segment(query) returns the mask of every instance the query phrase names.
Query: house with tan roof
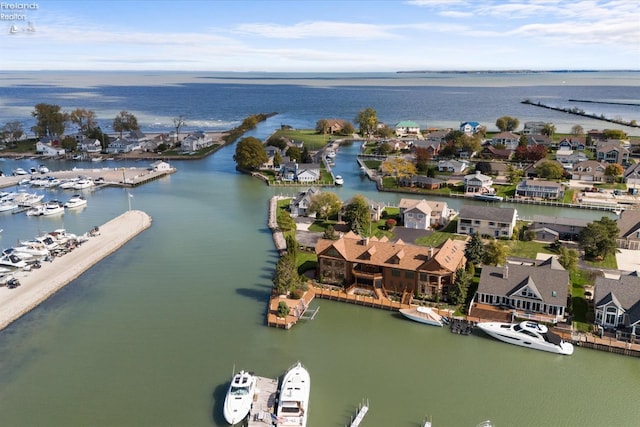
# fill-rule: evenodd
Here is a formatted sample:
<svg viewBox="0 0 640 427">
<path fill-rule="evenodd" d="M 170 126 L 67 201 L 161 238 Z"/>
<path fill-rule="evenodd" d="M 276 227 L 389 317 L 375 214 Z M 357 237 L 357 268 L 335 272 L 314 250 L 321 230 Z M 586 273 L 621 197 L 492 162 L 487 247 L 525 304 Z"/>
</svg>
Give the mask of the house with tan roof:
<svg viewBox="0 0 640 427">
<path fill-rule="evenodd" d="M 474 205 L 465 205 L 461 207 L 458 217 L 457 230 L 457 234 L 473 234 L 486 235 L 498 238 L 499 237 L 508 238 L 512 237 L 517 218 L 517 213 L 516 209 L 512 208 L 488 207 L 490 206 L 480 208 Z"/>
<path fill-rule="evenodd" d="M 319 239 L 315 249 L 318 259 L 317 276 L 322 283 L 341 285 L 349 292 L 357 288 L 373 291 L 379 297 L 386 297 L 390 294 L 409 295 L 419 294 L 429 298 L 439 298 L 446 301 L 451 286 L 454 282 L 457 269 L 465 267 L 466 259 L 464 255 L 465 241 L 449 239 L 437 248 L 407 244 L 400 240 L 392 242 L 385 238 L 363 238 L 351 232 L 336 240 Z"/>
<path fill-rule="evenodd" d="M 605 178 L 606 163 L 599 162 L 594 160 L 588 160 L 576 163 L 573 167 L 571 179 L 576 180 L 594 182 L 603 182 Z"/>
<path fill-rule="evenodd" d="M 621 249 L 640 250 L 640 211 L 636 210 L 623 210 L 617 221 L 617 226 L 620 231 L 616 240 L 616 247 Z"/>
<path fill-rule="evenodd" d="M 502 145 L 506 149 L 514 150 L 518 147 L 520 136 L 514 133 L 505 131 L 506 132 L 501 132 L 493 136 L 491 143 L 494 146 Z"/>
<path fill-rule="evenodd" d="M 409 228 L 426 230 L 432 227 L 437 227 L 445 225 L 449 217 L 449 209 L 446 202 L 421 200 L 402 198 L 399 204 L 400 214 L 404 227 Z"/>
<path fill-rule="evenodd" d="M 629 164 L 629 157 L 630 153 L 628 149 L 623 146 L 619 141 L 605 141 L 596 143 L 596 160 L 603 161 L 609 163 L 617 163 L 623 165 Z"/>
</svg>

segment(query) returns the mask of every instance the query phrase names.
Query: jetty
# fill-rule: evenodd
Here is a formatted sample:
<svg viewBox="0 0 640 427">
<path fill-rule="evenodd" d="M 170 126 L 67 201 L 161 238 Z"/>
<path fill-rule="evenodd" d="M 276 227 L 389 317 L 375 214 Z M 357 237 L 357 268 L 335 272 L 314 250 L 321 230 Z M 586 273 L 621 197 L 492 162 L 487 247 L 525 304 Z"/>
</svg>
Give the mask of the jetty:
<svg viewBox="0 0 640 427">
<path fill-rule="evenodd" d="M 273 425 L 273 421 L 275 418 L 275 405 L 278 387 L 278 380 L 264 377 L 256 376 L 257 381 L 255 393 L 253 397 L 253 403 L 249 414 L 248 427 L 261 427 Z"/>
<path fill-rule="evenodd" d="M 68 253 L 60 257 L 55 257 L 51 262 L 43 261 L 40 268 L 27 271 L 17 271 L 12 275 L 19 280 L 21 286 L 14 289 L 4 287 L 0 288 L 0 331 L 10 324 L 39 305 L 58 291 L 109 255 L 116 251 L 130 240 L 151 226 L 151 217 L 144 212 L 137 210 L 130 210 L 98 227 L 99 233 L 94 233 L 83 243 Z"/>
<path fill-rule="evenodd" d="M 359 407 L 358 412 L 356 416 L 351 422 L 348 427 L 359 427 L 361 423 L 364 419 L 367 413 L 368 413 L 369 407 L 368 400 L 367 403 L 362 403 Z"/>
</svg>

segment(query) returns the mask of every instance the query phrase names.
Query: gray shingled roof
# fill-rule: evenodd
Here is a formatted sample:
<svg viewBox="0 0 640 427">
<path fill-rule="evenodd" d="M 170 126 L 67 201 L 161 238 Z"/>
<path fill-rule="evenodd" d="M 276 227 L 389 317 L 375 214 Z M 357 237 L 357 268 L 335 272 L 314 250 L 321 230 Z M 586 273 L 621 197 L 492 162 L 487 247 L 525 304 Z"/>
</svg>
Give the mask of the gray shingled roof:
<svg viewBox="0 0 640 427">
<path fill-rule="evenodd" d="M 636 323 L 640 321 L 640 278 L 634 275 L 620 276 L 620 279 L 612 279 L 601 277 L 597 278 L 595 284 L 595 292 L 594 299 L 596 302 L 595 306 L 598 308 L 612 301 L 627 312 L 630 324 Z"/>
<path fill-rule="evenodd" d="M 542 224 L 565 225 L 572 226 L 585 227 L 591 222 L 590 220 L 568 217 L 563 217 L 540 215 L 533 215 L 533 224 Z"/>
<path fill-rule="evenodd" d="M 511 223 L 516 215 L 516 209 L 512 208 L 489 207 L 472 205 L 466 205 L 461 207 L 459 214 L 459 219 L 466 219 L 489 220 L 499 222 Z"/>
</svg>

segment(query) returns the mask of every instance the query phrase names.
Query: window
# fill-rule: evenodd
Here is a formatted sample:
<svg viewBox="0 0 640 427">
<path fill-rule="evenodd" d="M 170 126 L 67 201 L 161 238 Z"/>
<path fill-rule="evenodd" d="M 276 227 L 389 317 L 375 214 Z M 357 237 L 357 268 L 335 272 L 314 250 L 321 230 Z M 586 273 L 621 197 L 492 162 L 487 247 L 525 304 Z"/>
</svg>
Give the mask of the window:
<svg viewBox="0 0 640 427">
<path fill-rule="evenodd" d="M 415 272 L 411 271 L 405 271 L 405 278 L 410 279 L 414 279 L 415 277 Z"/>
<path fill-rule="evenodd" d="M 413 218 L 413 214 L 412 213 L 408 213 L 406 214 L 408 218 Z"/>
<path fill-rule="evenodd" d="M 396 269 L 392 269 L 391 271 L 391 275 L 395 277 L 399 277 L 400 275 L 400 270 Z"/>
<path fill-rule="evenodd" d="M 417 218 L 419 219 L 423 219 L 424 217 L 424 215 L 422 214 L 417 214 Z"/>
</svg>

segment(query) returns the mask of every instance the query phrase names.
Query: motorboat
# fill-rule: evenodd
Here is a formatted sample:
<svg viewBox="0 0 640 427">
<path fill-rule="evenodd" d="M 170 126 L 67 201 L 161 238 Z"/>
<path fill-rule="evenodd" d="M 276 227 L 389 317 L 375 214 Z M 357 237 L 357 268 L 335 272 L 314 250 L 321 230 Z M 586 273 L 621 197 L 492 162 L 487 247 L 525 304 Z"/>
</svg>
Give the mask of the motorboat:
<svg viewBox="0 0 640 427">
<path fill-rule="evenodd" d="M 59 245 L 54 239 L 51 235 L 46 235 L 44 236 L 40 236 L 28 241 L 21 241 L 20 244 L 22 246 L 34 246 L 34 245 L 38 247 L 42 246 L 48 250 L 57 249 Z"/>
<path fill-rule="evenodd" d="M 22 168 L 17 168 L 13 170 L 13 174 L 16 176 L 21 175 L 28 175 L 28 172 Z"/>
<path fill-rule="evenodd" d="M 64 205 L 65 208 L 76 208 L 80 207 L 88 205 L 87 204 L 87 200 L 81 195 L 76 194 L 71 197 Z"/>
<path fill-rule="evenodd" d="M 50 171 L 48 167 L 44 165 L 39 165 L 38 170 L 39 173 L 42 174 L 46 174 L 50 172 Z"/>
<path fill-rule="evenodd" d="M 75 184 L 81 179 L 79 178 L 71 178 L 63 180 L 62 181 L 59 186 L 59 188 L 64 189 L 74 189 Z"/>
<path fill-rule="evenodd" d="M 495 202 L 499 202 L 503 201 L 504 198 L 502 196 L 498 196 L 493 194 L 476 194 L 472 197 L 476 200 L 486 201 Z"/>
<path fill-rule="evenodd" d="M 277 410 L 277 426 L 300 426 L 305 427 L 307 423 L 310 389 L 310 375 L 300 362 L 290 368 L 285 374 L 281 384 Z"/>
<path fill-rule="evenodd" d="M 20 245 L 13 248 L 16 253 L 23 253 L 30 254 L 37 257 L 40 257 L 49 255 L 49 251 L 44 244 L 38 242 L 32 241 L 22 242 Z"/>
<path fill-rule="evenodd" d="M 27 210 L 26 213 L 27 216 L 39 216 L 43 215 L 44 211 L 44 205 L 36 205 Z"/>
<path fill-rule="evenodd" d="M 414 321 L 434 326 L 443 326 L 443 319 L 433 308 L 429 307 L 419 306 L 415 308 L 401 309 L 399 310 L 402 315 Z"/>
<path fill-rule="evenodd" d="M 13 210 L 17 208 L 18 206 L 14 201 L 10 200 L 9 201 L 5 201 L 0 203 L 0 212 L 3 212 Z"/>
<path fill-rule="evenodd" d="M 1 257 L 0 258 L 0 266 L 10 267 L 15 268 L 23 268 L 27 266 L 27 262 L 24 260 L 15 255 L 11 254 L 9 255 L 5 255 Z"/>
<path fill-rule="evenodd" d="M 344 180 L 342 176 L 340 175 L 336 175 L 335 178 L 335 185 L 336 185 L 340 186 L 344 184 Z"/>
<path fill-rule="evenodd" d="M 574 349 L 572 344 L 564 341 L 560 336 L 550 331 L 545 325 L 530 321 L 523 321 L 518 323 L 484 322 L 477 323 L 477 327 L 488 335 L 504 342 L 525 347 L 565 355 L 569 355 L 573 354 Z"/>
<path fill-rule="evenodd" d="M 242 370 L 233 376 L 228 390 L 226 396 L 224 404 L 224 416 L 227 422 L 232 425 L 239 423 L 246 418 L 250 411 L 256 386 L 256 378 L 252 373 Z"/>
<path fill-rule="evenodd" d="M 2 252 L 2 256 L 9 255 L 14 255 L 19 258 L 23 260 L 28 260 L 32 259 L 35 255 L 24 252 L 21 252 L 17 250 L 18 249 L 11 247 L 13 248 L 8 248 L 3 250 Z"/>
<path fill-rule="evenodd" d="M 30 207 L 35 205 L 42 201 L 44 194 L 39 195 L 36 193 L 32 193 L 20 192 L 13 200 L 21 207 Z"/>
<path fill-rule="evenodd" d="M 52 238 L 54 242 L 60 245 L 64 244 L 70 240 L 77 240 L 78 236 L 72 233 L 68 233 L 66 230 L 61 228 L 62 229 L 57 229 L 51 232 L 47 233 L 44 237 L 48 237 Z"/>
<path fill-rule="evenodd" d="M 79 180 L 74 184 L 72 188 L 78 190 L 89 188 L 93 186 L 94 184 L 93 180 L 83 178 Z"/>
<path fill-rule="evenodd" d="M 49 216 L 61 214 L 64 212 L 64 205 L 58 201 L 53 200 L 55 201 L 50 201 L 44 204 L 44 210 L 42 214 L 44 216 Z"/>
</svg>

